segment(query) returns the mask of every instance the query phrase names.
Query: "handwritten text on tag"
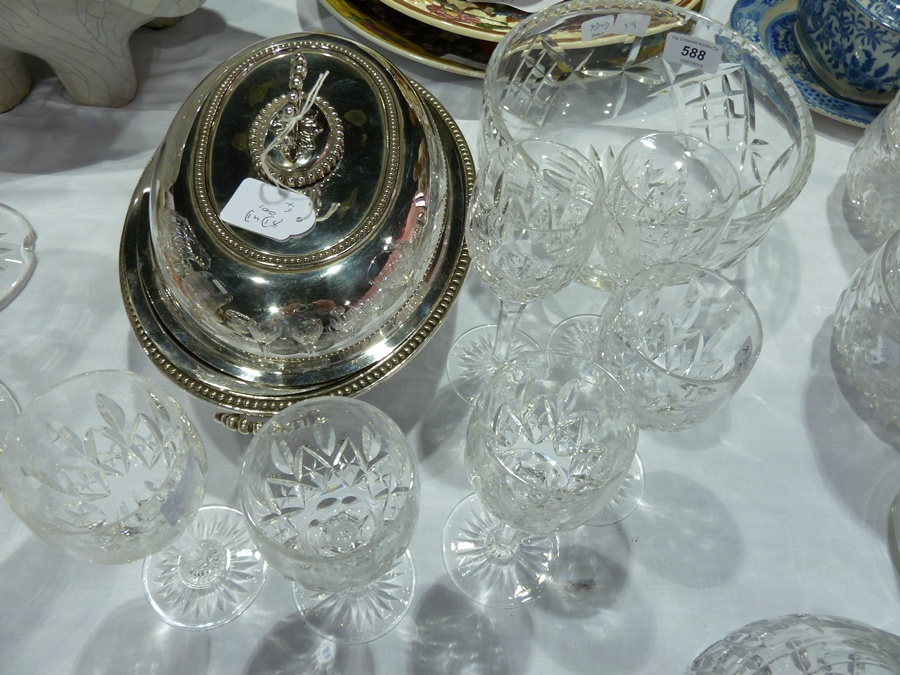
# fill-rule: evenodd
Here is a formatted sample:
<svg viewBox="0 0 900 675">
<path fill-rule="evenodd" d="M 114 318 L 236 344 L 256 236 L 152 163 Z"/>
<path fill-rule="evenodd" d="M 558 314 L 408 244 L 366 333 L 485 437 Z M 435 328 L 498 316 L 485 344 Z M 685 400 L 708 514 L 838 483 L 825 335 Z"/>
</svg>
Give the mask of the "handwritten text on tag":
<svg viewBox="0 0 900 675">
<path fill-rule="evenodd" d="M 586 42 L 601 37 L 612 34 L 629 35 L 644 37 L 649 27 L 651 18 L 649 14 L 622 13 L 615 15 L 607 15 L 599 16 L 584 22 L 581 26 L 582 40 Z"/>
<path fill-rule="evenodd" d="M 303 194 L 289 190 L 251 178 L 246 177 L 222 210 L 220 216 L 227 223 L 279 241 L 284 241 L 293 236 L 304 234 L 314 227 L 316 220 L 316 213 L 310 199 Z"/>
</svg>

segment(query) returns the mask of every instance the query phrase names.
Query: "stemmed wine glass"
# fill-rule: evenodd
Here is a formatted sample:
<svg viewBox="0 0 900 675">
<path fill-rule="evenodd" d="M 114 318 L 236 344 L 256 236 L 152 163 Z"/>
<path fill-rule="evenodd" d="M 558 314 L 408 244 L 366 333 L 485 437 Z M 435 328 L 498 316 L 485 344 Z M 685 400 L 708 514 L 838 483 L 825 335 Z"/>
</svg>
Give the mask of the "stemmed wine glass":
<svg viewBox="0 0 900 675">
<path fill-rule="evenodd" d="M 363 643 L 387 633 L 400 621 L 410 606 L 414 585 L 414 571 L 408 548 L 418 516 L 419 488 L 415 458 L 402 432 L 386 414 L 366 402 L 338 397 L 318 397 L 299 402 L 276 414 L 262 426 L 251 442 L 242 467 L 240 491 L 242 506 L 255 541 L 272 566 L 292 582 L 295 602 L 309 627 L 334 642 Z"/>
<path fill-rule="evenodd" d="M 35 232 L 29 222 L 21 213 L 6 205 L 0 203 L 0 308 L 6 306 L 21 290 L 30 278 L 36 262 L 34 251 L 36 238 Z"/>
<path fill-rule="evenodd" d="M 596 165 L 572 148 L 550 141 L 530 140 L 501 146 L 488 155 L 478 174 L 466 222 L 467 245 L 476 269 L 502 303 L 497 326 L 483 326 L 468 331 L 455 342 L 448 357 L 447 370 L 451 386 L 466 402 L 473 403 L 489 375 L 512 354 L 538 347 L 531 339 L 515 329 L 526 303 L 552 295 L 572 282 L 587 260 L 594 242 L 599 224 L 596 206 L 602 195 L 602 180 Z"/>
<path fill-rule="evenodd" d="M 633 138 L 620 151 L 607 178 L 606 209 L 610 225 L 602 231 L 598 244 L 604 267 L 619 286 L 644 268 L 657 263 L 678 261 L 702 264 L 712 256 L 733 214 L 740 196 L 740 180 L 736 168 L 724 154 L 711 144 L 681 132 L 656 132 Z"/>
<path fill-rule="evenodd" d="M 570 348 L 589 355 L 617 378 L 632 397 L 640 429 L 674 432 L 705 422 L 729 402 L 751 372 L 762 349 L 762 325 L 753 303 L 735 284 L 717 272 L 687 263 L 664 263 L 651 266 L 638 273 L 609 300 L 604 315 L 592 329 L 586 344 Z M 625 490 L 593 524 L 604 525 L 621 520 L 632 512 L 639 502 L 643 478 L 632 471 L 634 485 Z"/>
<path fill-rule="evenodd" d="M 596 245 L 606 276 L 601 285 L 611 294 L 644 268 L 663 262 L 683 262 L 702 264 L 713 255 L 736 207 L 740 194 L 740 177 L 730 160 L 712 145 L 687 134 L 676 132 L 655 132 L 635 137 L 625 144 L 615 159 L 609 158 L 604 209 L 608 222 Z M 607 295 L 595 301 L 601 306 L 594 313 L 571 316 L 553 329 L 548 344 L 549 349 L 590 354 L 601 324 L 604 308 L 611 296 Z M 633 511 L 641 501 L 643 490 L 643 472 L 640 456 L 636 455 L 634 464 L 616 500 L 593 524 L 603 525 L 617 522 Z"/>
<path fill-rule="evenodd" d="M 607 278 L 603 286 L 612 293 L 645 267 L 664 262 L 683 262 L 702 265 L 711 257 L 736 207 L 740 193 L 740 179 L 735 167 L 719 150 L 705 142 L 686 134 L 675 132 L 657 132 L 636 137 L 626 144 L 612 162 L 606 181 L 607 189 L 603 206 L 608 223 L 599 236 L 597 247 Z M 548 348 L 581 351 L 593 340 L 600 323 L 600 310 L 593 313 L 581 315 L 562 321 L 551 334 Z"/>
<path fill-rule="evenodd" d="M 12 510 L 37 536 L 75 556 L 96 563 L 119 564 L 143 559 L 143 588 L 152 608 L 169 624 L 189 629 L 209 629 L 234 619 L 257 597 L 268 567 L 255 548 L 239 511 L 223 506 L 201 506 L 205 491 L 206 454 L 199 434 L 180 406 L 160 386 L 134 373 L 110 370 L 86 372 L 56 385 L 25 406 L 8 433 L 0 457 L 0 487 Z"/>
<path fill-rule="evenodd" d="M 581 356 L 556 352 L 525 352 L 504 364 L 489 379 L 474 408 L 467 431 L 465 458 L 467 473 L 475 493 L 456 506 L 445 525 L 443 535 L 443 557 L 450 577 L 471 599 L 491 607 L 512 608 L 534 599 L 551 583 L 558 554 L 557 532 L 580 526 L 600 512 L 617 491 L 634 457 L 639 432 L 629 396 L 609 373 Z"/>
<path fill-rule="evenodd" d="M 595 345 L 595 359 L 617 378 L 633 397 L 640 429 L 679 431 L 708 420 L 732 398 L 749 375 L 759 356 L 762 346 L 762 325 L 754 306 L 744 293 L 732 282 L 717 272 L 686 263 L 665 263 L 646 268 L 630 280 L 611 300 Z"/>
</svg>

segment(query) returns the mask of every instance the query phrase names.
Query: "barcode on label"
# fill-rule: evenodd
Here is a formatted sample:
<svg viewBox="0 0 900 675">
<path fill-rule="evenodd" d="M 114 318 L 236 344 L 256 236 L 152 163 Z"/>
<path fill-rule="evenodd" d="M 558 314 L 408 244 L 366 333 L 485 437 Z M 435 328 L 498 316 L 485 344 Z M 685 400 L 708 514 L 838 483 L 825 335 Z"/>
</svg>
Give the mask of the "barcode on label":
<svg viewBox="0 0 900 675">
<path fill-rule="evenodd" d="M 670 32 L 667 36 L 663 56 L 665 61 L 698 69 L 708 74 L 715 73 L 718 69 L 722 56 L 722 47 L 709 41 L 675 32 Z"/>
</svg>

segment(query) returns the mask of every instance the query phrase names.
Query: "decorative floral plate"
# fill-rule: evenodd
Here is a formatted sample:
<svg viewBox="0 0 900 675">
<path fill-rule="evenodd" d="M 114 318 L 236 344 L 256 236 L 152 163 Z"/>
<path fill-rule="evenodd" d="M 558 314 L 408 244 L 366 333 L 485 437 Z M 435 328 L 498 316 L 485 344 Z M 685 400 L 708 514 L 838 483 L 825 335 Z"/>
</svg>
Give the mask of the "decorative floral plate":
<svg viewBox="0 0 900 675">
<path fill-rule="evenodd" d="M 434 26 L 446 31 L 478 39 L 499 42 L 511 28 L 529 15 L 525 12 L 510 6 L 485 2 L 469 2 L 465 0 L 383 0 L 383 3 L 423 23 Z"/>
<path fill-rule="evenodd" d="M 450 72 L 475 77 L 483 77 L 488 61 L 497 43 L 456 34 L 416 20 L 406 14 L 399 12 L 376 0 L 321 0 L 322 4 L 340 21 L 353 31 L 389 51 L 426 65 Z"/>
<path fill-rule="evenodd" d="M 413 18 L 422 23 L 434 26 L 448 32 L 492 42 L 499 42 L 509 30 L 530 14 L 507 5 L 488 2 L 470 2 L 466 0 L 381 0 L 387 5 Z M 699 10 L 702 0 L 679 0 L 676 4 L 687 9 Z M 376 0 L 370 0 L 370 4 L 378 4 Z"/>
<path fill-rule="evenodd" d="M 733 29 L 758 43 L 768 52 L 778 60 L 794 81 L 811 110 L 830 118 L 858 126 L 867 126 L 877 115 L 882 107 L 858 103 L 835 95 L 822 84 L 802 57 L 794 30 L 797 17 L 796 12 L 797 0 L 737 0 L 732 10 L 730 22 Z"/>
</svg>

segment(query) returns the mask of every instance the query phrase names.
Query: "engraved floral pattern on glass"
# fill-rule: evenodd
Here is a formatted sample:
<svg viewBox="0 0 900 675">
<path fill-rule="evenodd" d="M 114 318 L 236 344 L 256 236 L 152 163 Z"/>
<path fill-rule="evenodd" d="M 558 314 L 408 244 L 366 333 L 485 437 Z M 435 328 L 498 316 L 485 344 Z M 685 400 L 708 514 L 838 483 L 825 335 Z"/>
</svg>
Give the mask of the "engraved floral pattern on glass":
<svg viewBox="0 0 900 675">
<path fill-rule="evenodd" d="M 585 374 L 572 374 L 571 379 L 546 381 L 535 377 L 533 361 L 557 357 L 522 355 L 490 387 L 478 402 L 469 426 L 466 447 L 466 465 L 470 481 L 489 512 L 509 525 L 531 533 L 548 533 L 581 525 L 593 516 L 614 496 L 629 465 L 636 440 L 636 430 L 630 423 L 630 400 L 612 378 L 605 380 L 597 376 L 597 369 L 586 365 Z M 566 356 L 578 363 L 582 362 L 580 357 Z"/>
<path fill-rule="evenodd" d="M 811 169 L 815 146 L 811 116 L 795 84 L 772 57 L 744 37 L 722 25 L 675 6 L 666 7 L 637 0 L 623 7 L 596 0 L 581 0 L 576 3 L 561 3 L 513 29 L 487 67 L 480 151 L 502 143 L 538 137 L 570 144 L 588 155 L 604 156 L 618 153 L 624 144 L 636 135 L 653 131 L 679 131 L 704 140 L 724 153 L 740 173 L 741 196 L 734 215 L 708 265 L 715 268 L 732 265 L 763 239 L 777 216 L 791 204 L 805 184 Z M 672 63 L 664 58 L 663 44 L 669 29 L 720 46 L 723 59 L 714 67 L 702 69 Z M 645 35 L 604 34 L 593 44 L 581 40 L 581 26 L 590 21 L 615 21 L 617 14 L 650 15 L 650 26 Z"/>
<path fill-rule="evenodd" d="M 727 279 L 709 270 L 683 263 L 670 263 L 651 267 L 637 275 L 612 298 L 599 334 L 596 349 L 597 359 L 617 377 L 634 398 L 641 427 L 674 431 L 706 420 L 728 402 L 750 373 L 762 347 L 762 327 L 755 309 L 746 296 Z"/>
<path fill-rule="evenodd" d="M 481 326 L 465 333 L 454 343 L 447 361 L 448 378 L 455 392 L 471 404 L 492 372 L 514 353 L 537 347 L 534 342 L 515 328 L 528 302 L 546 297 L 566 287 L 583 268 L 593 247 L 600 226 L 599 207 L 603 192 L 602 179 L 592 161 L 568 146 L 537 140 L 501 146 L 486 158 L 479 170 L 466 220 L 466 242 L 474 264 L 480 276 L 501 302 L 500 313 L 496 326 Z"/>
<path fill-rule="evenodd" d="M 616 159 L 607 182 L 606 204 L 609 222 L 599 238 L 598 247 L 605 269 L 618 281 L 625 281 L 644 268 L 655 263 L 680 261 L 703 264 L 710 259 L 732 215 L 739 196 L 739 178 L 732 163 L 713 146 L 691 136 L 679 133 L 655 133 L 639 137 L 626 144 Z"/>
<path fill-rule="evenodd" d="M 28 405 L 11 431 L 0 470 L 3 492 L 15 512 L 38 534 L 75 555 L 95 562 L 114 563 L 141 559 L 176 539 L 200 504 L 204 493 L 205 453 L 194 428 L 179 407 L 161 389 L 141 380 L 119 377 L 115 370 L 76 377 L 46 393 Z"/>
<path fill-rule="evenodd" d="M 900 368 L 900 315 L 897 301 L 900 296 L 900 232 L 897 232 L 863 261 L 840 296 L 835 312 L 833 337 L 837 363 L 858 390 L 886 420 L 900 420 L 900 380 L 897 375 Z"/>
<path fill-rule="evenodd" d="M 445 565 L 453 581 L 471 598 L 490 607 L 514 608 L 537 597 L 551 583 L 558 553 L 556 532 L 577 527 L 594 517 L 616 496 L 635 455 L 638 432 L 630 397 L 609 373 L 581 356 L 556 352 L 529 352 L 511 359 L 492 375 L 477 402 L 468 426 L 465 455 L 467 473 L 475 494 L 462 501 L 452 512 L 443 529 L 443 553 Z"/>
<path fill-rule="evenodd" d="M 242 513 L 226 506 L 201 506 L 205 491 L 206 455 L 200 437 L 181 407 L 157 384 L 132 372 L 110 370 L 84 373 L 55 385 L 26 406 L 8 433 L 6 446 L 0 456 L 0 488 L 15 513 L 38 535 L 78 557 L 98 563 L 125 563 L 141 559 L 144 594 L 161 619 L 172 625 L 192 629 L 208 629 L 234 620 L 254 601 L 264 581 L 268 567 L 251 541 Z"/>
<path fill-rule="evenodd" d="M 900 671 L 900 637 L 869 625 L 841 617 L 794 614 L 756 621 L 741 627 L 708 648 L 694 660 L 685 675 L 740 675 L 754 673 L 777 675 L 795 675 L 820 673 L 834 675 L 894 675 Z"/>
<path fill-rule="evenodd" d="M 355 643 L 373 638 L 399 621 L 411 598 L 411 568 L 404 571 L 402 580 L 391 572 L 408 547 L 418 515 L 419 490 L 414 457 L 402 433 L 395 423 L 377 408 L 357 400 L 338 398 L 314 398 L 291 406 L 269 420 L 254 436 L 242 469 L 241 502 L 255 541 L 272 566 L 295 583 L 295 597 L 309 624 L 328 638 Z"/>
</svg>

